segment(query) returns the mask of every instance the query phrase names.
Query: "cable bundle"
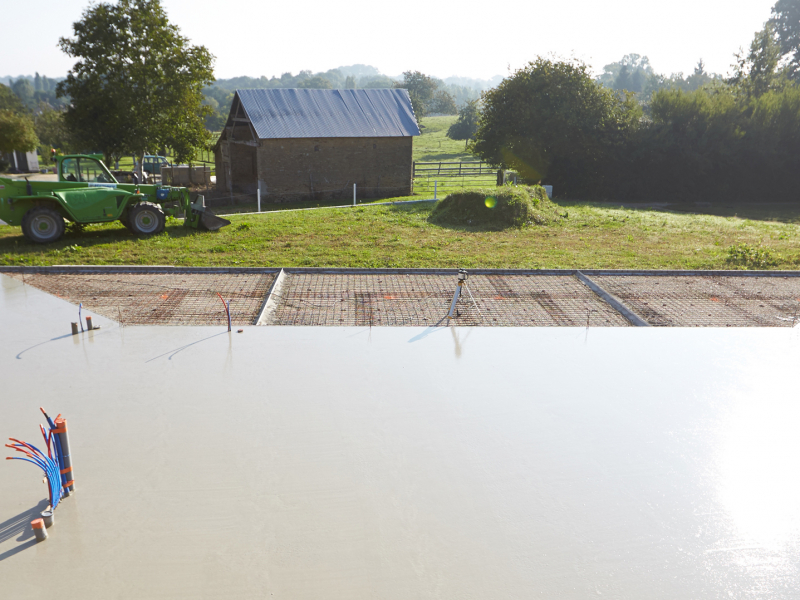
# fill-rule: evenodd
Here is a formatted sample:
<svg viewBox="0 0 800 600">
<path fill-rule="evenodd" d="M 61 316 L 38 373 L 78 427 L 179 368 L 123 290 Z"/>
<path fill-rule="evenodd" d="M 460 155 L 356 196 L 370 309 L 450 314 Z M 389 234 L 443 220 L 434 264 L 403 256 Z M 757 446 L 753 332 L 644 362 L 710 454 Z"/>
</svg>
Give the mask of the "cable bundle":
<svg viewBox="0 0 800 600">
<path fill-rule="evenodd" d="M 48 422 L 48 429 L 41 425 L 39 426 L 42 434 L 47 452 L 46 454 L 31 444 L 13 438 L 9 438 L 13 444 L 6 444 L 6 447 L 11 448 L 25 455 L 25 457 L 17 456 L 6 457 L 7 460 L 17 459 L 32 463 L 41 468 L 47 478 L 50 497 L 51 510 L 55 509 L 62 498 L 66 495 L 73 481 L 67 481 L 67 475 L 72 470 L 64 467 L 65 458 L 59 433 L 67 431 L 64 426 L 58 427 L 45 411 L 41 409 Z M 55 422 L 62 421 L 59 414 Z"/>
</svg>

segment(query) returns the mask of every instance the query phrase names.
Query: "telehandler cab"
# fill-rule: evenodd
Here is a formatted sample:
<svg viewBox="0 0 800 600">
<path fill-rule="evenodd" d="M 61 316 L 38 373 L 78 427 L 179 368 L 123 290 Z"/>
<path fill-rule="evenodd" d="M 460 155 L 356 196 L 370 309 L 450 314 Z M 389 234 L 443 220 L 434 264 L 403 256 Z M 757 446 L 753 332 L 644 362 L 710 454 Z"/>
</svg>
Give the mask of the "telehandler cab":
<svg viewBox="0 0 800 600">
<path fill-rule="evenodd" d="M 198 196 L 192 203 L 188 189 L 184 188 L 156 185 L 123 184 L 117 181 L 100 159 L 87 155 L 56 156 L 58 181 L 41 181 L 15 180 L 0 177 L 0 219 L 10 225 L 21 226 L 24 235 L 35 243 L 48 243 L 57 241 L 64 233 L 66 220 L 77 223 L 98 223 L 119 220 L 132 232 L 138 234 L 155 234 L 164 230 L 166 216 L 184 215 L 184 226 L 213 231 L 230 224 L 227 220 L 214 215 L 206 208 L 203 196 Z"/>
</svg>

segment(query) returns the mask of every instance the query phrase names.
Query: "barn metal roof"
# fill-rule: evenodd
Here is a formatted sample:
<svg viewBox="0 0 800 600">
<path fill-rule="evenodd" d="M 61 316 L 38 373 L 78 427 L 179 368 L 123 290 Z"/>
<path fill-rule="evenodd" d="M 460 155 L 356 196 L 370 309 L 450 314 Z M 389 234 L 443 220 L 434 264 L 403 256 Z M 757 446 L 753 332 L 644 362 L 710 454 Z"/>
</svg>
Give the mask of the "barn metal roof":
<svg viewBox="0 0 800 600">
<path fill-rule="evenodd" d="M 247 89 L 236 92 L 248 117 L 260 139 L 352 137 L 399 137 L 420 135 L 408 92 L 404 89 L 353 89 L 335 90 L 313 89 Z"/>
</svg>

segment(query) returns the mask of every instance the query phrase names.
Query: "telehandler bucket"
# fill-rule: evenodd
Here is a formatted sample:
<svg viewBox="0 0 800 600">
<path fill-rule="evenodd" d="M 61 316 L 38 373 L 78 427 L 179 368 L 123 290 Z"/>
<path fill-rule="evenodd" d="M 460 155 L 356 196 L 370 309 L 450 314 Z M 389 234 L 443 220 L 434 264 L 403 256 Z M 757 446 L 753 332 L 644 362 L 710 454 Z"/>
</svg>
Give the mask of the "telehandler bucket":
<svg viewBox="0 0 800 600">
<path fill-rule="evenodd" d="M 195 201 L 190 205 L 191 217 L 188 214 L 186 218 L 194 228 L 210 231 L 215 231 L 232 223 L 228 220 L 214 215 L 205 205 L 205 201 L 204 196 L 199 195 Z"/>
</svg>

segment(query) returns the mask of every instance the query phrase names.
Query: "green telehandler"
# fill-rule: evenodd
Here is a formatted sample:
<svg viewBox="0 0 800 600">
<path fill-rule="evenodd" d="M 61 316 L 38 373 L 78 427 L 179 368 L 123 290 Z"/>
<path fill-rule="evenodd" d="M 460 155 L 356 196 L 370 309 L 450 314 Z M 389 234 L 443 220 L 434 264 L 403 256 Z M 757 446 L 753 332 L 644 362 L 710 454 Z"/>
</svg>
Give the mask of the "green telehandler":
<svg viewBox="0 0 800 600">
<path fill-rule="evenodd" d="M 58 181 L 41 181 L 15 180 L 0 177 L 0 219 L 10 225 L 21 226 L 24 235 L 34 243 L 52 243 L 64 234 L 66 220 L 81 224 L 108 222 L 118 220 L 135 234 L 155 234 L 163 231 L 166 217 L 183 214 L 185 227 L 214 231 L 231 223 L 214 215 L 206 208 L 203 196 L 198 195 L 193 202 L 186 188 L 157 185 L 122 184 L 117 181 L 100 159 L 87 155 L 66 155 L 56 157 Z"/>
</svg>

